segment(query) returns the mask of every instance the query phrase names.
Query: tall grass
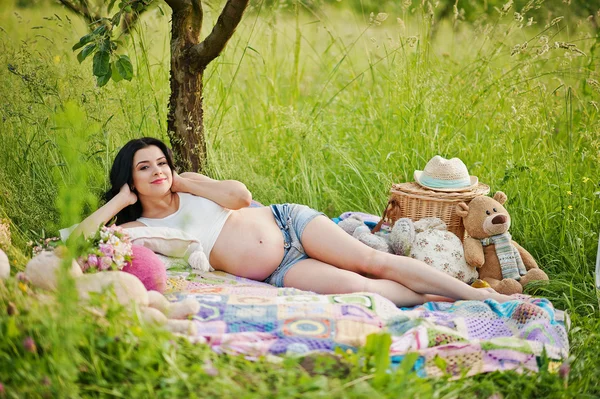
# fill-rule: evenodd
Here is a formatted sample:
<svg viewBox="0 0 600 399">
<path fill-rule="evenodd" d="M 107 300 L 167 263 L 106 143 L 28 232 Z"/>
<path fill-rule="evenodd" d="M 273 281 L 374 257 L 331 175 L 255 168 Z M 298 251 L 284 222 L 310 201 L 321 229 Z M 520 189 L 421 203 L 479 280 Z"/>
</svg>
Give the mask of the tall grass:
<svg viewBox="0 0 600 399">
<path fill-rule="evenodd" d="M 301 1 L 291 10 L 256 5 L 249 11 L 222 56 L 211 64 L 205 75 L 205 121 L 212 177 L 244 180 L 258 201 L 269 203 L 288 201 L 308 204 L 334 217 L 349 209 L 381 214 L 391 182 L 411 181 L 413 170 L 422 168 L 431 156 L 460 157 L 480 180 L 508 194 L 513 236 L 537 258 L 552 280 L 550 284 L 534 286 L 529 292 L 547 297 L 571 314 L 571 376 L 568 386 L 556 374 L 545 372 L 536 375 L 492 374 L 455 382 L 425 382 L 408 375 L 396 376 L 385 386 L 374 384 L 360 368 L 327 377 L 307 375 L 296 360 L 285 359 L 283 367 L 217 356 L 199 347 L 174 344 L 158 332 L 129 333 L 114 323 L 106 325 L 84 313 L 73 316 L 86 326 L 74 333 L 83 362 L 76 376 L 64 383 L 49 365 L 30 378 L 0 366 L 0 382 L 22 384 L 51 375 L 51 387 L 71 387 L 83 395 L 159 395 L 159 387 L 172 394 L 227 394 L 347 397 L 374 395 L 393 396 L 401 392 L 423 397 L 442 396 L 486 397 L 498 391 L 509 397 L 599 395 L 597 379 L 600 323 L 593 281 L 593 267 L 600 222 L 600 124 L 598 118 L 600 98 L 596 33 L 583 21 L 577 26 L 559 20 L 547 26 L 516 20 L 512 10 L 483 17 L 471 24 L 433 20 L 426 6 L 410 5 L 387 15 L 362 15 L 343 8 L 305 7 Z M 92 210 L 94 201 L 78 202 L 78 208 L 66 205 L 70 187 L 80 196 L 98 197 L 106 188 L 108 169 L 118 147 L 131 138 L 148 135 L 164 138 L 168 95 L 168 18 L 155 11 L 148 13 L 134 33 L 129 48 L 137 72 L 134 81 L 95 89 L 89 61 L 79 65 L 69 47 L 85 32 L 85 25 L 59 7 L 34 10 L 0 10 L 0 88 L 0 160 L 1 214 L 12 219 L 16 245 L 24 251 L 26 242 L 41 234 L 55 234 L 58 228 Z M 64 327 L 32 307 L 12 343 L 31 333 L 38 339 Z M 48 340 L 48 357 L 33 358 L 18 348 L 10 348 L 24 369 L 52 360 L 53 334 Z M 11 285 L 2 289 L 3 305 L 10 299 L 23 307 L 31 306 L 27 296 Z M 59 116 L 71 113 L 79 126 L 65 133 Z M 211 379 L 201 367 L 205 361 L 213 362 L 220 375 Z M 93 171 L 84 180 L 78 170 L 82 164 Z M 340 366 L 320 368 L 321 374 L 339 372 Z M 66 148 L 78 148 L 80 157 L 73 161 Z M 136 341 L 137 351 L 127 351 L 126 344 Z"/>
</svg>

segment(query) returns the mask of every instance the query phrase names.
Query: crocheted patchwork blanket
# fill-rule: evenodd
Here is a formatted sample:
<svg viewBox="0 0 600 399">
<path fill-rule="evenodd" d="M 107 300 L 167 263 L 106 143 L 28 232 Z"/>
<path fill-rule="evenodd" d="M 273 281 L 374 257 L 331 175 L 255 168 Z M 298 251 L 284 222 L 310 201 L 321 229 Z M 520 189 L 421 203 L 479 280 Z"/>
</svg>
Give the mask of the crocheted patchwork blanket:
<svg viewBox="0 0 600 399">
<path fill-rule="evenodd" d="M 194 317 L 200 334 L 216 352 L 242 354 L 251 358 L 265 355 L 300 354 L 316 351 L 354 350 L 365 344 L 367 336 L 372 333 L 386 331 L 391 334 L 392 342 L 390 352 L 393 364 L 399 364 L 407 354 L 416 352 L 419 356 L 414 368 L 421 376 L 469 375 L 498 370 L 537 370 L 543 353 L 557 365 L 569 355 L 564 313 L 555 309 L 549 301 L 521 296 L 512 301 L 502 304 L 492 301 L 461 301 L 454 303 L 428 303 L 417 307 L 400 309 L 386 299 L 376 294 L 362 293 L 339 295 L 321 295 L 290 288 L 280 288 L 219 272 L 198 274 L 169 270 L 167 298 L 174 301 L 192 296 L 200 302 L 202 308 Z"/>
</svg>

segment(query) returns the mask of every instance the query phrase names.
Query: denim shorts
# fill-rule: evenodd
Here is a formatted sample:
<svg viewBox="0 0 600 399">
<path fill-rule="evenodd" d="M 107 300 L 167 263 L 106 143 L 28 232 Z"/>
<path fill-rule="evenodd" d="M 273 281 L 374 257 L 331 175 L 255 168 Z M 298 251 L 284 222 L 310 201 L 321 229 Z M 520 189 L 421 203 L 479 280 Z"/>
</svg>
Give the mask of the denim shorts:
<svg viewBox="0 0 600 399">
<path fill-rule="evenodd" d="M 272 211 L 276 222 L 282 232 L 284 239 L 284 256 L 282 261 L 273 273 L 263 281 L 277 287 L 284 287 L 284 276 L 294 264 L 300 261 L 308 258 L 301 243 L 302 234 L 308 223 L 318 216 L 324 214 L 304 205 L 287 204 L 269 205 Z"/>
</svg>

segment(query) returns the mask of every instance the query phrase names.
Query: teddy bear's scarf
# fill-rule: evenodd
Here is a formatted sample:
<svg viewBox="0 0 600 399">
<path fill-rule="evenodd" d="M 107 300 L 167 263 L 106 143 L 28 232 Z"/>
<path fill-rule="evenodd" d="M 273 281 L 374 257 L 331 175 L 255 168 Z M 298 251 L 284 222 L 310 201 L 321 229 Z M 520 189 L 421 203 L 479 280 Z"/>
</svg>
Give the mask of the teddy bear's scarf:
<svg viewBox="0 0 600 399">
<path fill-rule="evenodd" d="M 494 244 L 496 252 L 502 271 L 502 278 L 512 278 L 519 281 L 521 276 L 526 274 L 527 272 L 517 248 L 511 243 L 511 236 L 508 232 L 501 234 L 492 236 L 481 240 L 483 246 Z"/>
</svg>

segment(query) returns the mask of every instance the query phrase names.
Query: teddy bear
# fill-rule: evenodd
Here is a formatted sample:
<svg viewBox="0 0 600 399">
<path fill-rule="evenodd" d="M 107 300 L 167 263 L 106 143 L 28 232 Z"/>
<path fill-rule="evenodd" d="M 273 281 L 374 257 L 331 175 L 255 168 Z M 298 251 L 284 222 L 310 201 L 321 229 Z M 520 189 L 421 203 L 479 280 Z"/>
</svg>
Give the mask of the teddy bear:
<svg viewBox="0 0 600 399">
<path fill-rule="evenodd" d="M 5 279 L 9 277 L 10 273 L 10 266 L 8 257 L 1 248 L 0 251 L 0 279 Z"/>
<path fill-rule="evenodd" d="M 384 235 L 379 233 L 375 234 L 372 234 L 370 229 L 363 221 L 361 217 L 357 215 L 354 215 L 342 220 L 338 224 L 344 231 L 365 244 L 370 247 L 383 252 L 393 253 L 390 246 L 388 238 Z"/>
<path fill-rule="evenodd" d="M 507 201 L 507 196 L 499 190 L 493 197 L 479 196 L 470 201 L 468 205 L 463 202 L 457 204 L 456 209 L 457 215 L 462 217 L 466 232 L 469 236 L 464 239 L 464 252 L 467 263 L 478 268 L 480 279 L 484 280 L 497 292 L 508 295 L 523 292 L 523 287 L 533 280 L 548 280 L 546 273 L 540 269 L 532 255 L 512 239 L 508 231 L 511 224 L 511 217 L 503 205 Z"/>
<path fill-rule="evenodd" d="M 380 233 L 372 234 L 370 230 L 359 216 L 354 215 L 340 221 L 338 225 L 349 234 L 370 247 L 381 251 L 403 256 L 408 256 L 423 261 L 431 266 L 469 284 L 477 278 L 477 272 L 474 267 L 469 266 L 464 259 L 462 244 L 456 236 L 447 230 L 446 224 L 440 218 L 425 218 L 415 222 L 408 218 L 402 218 L 397 220 L 389 233 Z"/>
<path fill-rule="evenodd" d="M 10 273 L 10 265 L 8 255 L 2 249 L 7 248 L 11 245 L 11 239 L 9 227 L 8 222 L 4 220 L 0 220 L 0 279 L 5 279 L 9 277 Z"/>
<path fill-rule="evenodd" d="M 120 271 L 106 271 L 84 274 L 77 262 L 73 259 L 69 273 L 74 277 L 77 290 L 82 301 L 87 302 L 90 298 L 90 293 L 100 293 L 112 288 L 119 303 L 126 306 L 136 304 L 140 307 L 143 319 L 149 324 L 163 326 L 171 332 L 195 336 L 197 331 L 194 323 L 186 318 L 197 313 L 201 306 L 195 299 L 187 298 L 179 302 L 169 302 L 163 295 L 156 291 L 147 291 L 141 281 L 134 275 Z M 25 271 L 25 276 L 33 286 L 52 291 L 56 291 L 58 277 L 56 273 L 63 261 L 64 249 L 59 247 L 53 251 L 43 251 L 31 259 L 27 264 Z"/>
</svg>

